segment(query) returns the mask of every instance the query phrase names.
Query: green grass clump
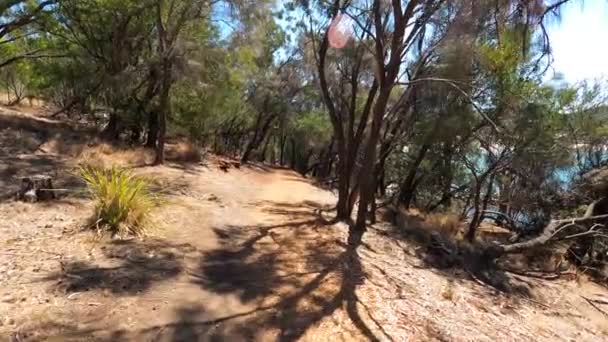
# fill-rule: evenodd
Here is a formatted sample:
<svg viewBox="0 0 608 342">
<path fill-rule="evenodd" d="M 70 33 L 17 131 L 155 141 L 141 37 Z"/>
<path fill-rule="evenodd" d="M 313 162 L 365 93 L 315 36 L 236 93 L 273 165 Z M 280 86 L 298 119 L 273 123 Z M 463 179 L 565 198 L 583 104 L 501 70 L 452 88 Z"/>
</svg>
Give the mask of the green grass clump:
<svg viewBox="0 0 608 342">
<path fill-rule="evenodd" d="M 152 209 L 160 204 L 159 199 L 149 191 L 149 182 L 144 178 L 134 175 L 130 170 L 114 167 L 110 169 L 105 169 L 88 166 L 80 167 L 79 176 L 85 181 L 89 193 L 96 204 L 94 221 L 92 226 L 101 231 L 108 231 L 113 235 L 125 236 L 132 235 L 141 237 L 145 235 L 150 223 L 150 216 Z"/>
</svg>

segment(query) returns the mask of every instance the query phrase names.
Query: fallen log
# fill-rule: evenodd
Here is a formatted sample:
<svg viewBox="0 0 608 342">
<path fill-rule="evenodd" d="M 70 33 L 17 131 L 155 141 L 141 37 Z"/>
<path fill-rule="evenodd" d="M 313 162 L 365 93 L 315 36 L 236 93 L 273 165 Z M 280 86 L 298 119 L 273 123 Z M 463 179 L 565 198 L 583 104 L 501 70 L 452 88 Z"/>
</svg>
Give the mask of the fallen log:
<svg viewBox="0 0 608 342">
<path fill-rule="evenodd" d="M 558 240 L 572 239 L 599 234 L 598 229 L 605 226 L 599 222 L 608 221 L 608 214 L 589 216 L 586 215 L 582 217 L 574 218 L 552 220 L 543 230 L 541 234 L 531 239 L 521 242 L 504 245 L 492 244 L 486 247 L 486 255 L 495 258 L 499 257 L 505 254 L 509 254 L 518 253 L 531 248 L 545 244 L 553 240 L 557 240 L 556 237 L 561 233 L 567 233 L 568 229 L 578 228 L 576 233 L 563 236 Z M 585 225 L 593 225 L 586 229 Z"/>
</svg>

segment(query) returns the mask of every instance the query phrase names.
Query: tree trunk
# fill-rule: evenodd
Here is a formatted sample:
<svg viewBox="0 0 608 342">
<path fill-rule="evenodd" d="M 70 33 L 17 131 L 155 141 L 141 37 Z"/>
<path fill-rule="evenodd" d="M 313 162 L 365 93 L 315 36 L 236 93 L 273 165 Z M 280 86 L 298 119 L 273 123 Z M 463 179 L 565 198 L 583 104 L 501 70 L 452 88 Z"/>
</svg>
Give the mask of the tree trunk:
<svg viewBox="0 0 608 342">
<path fill-rule="evenodd" d="M 383 118 L 392 88 L 390 85 L 382 88 L 374 107 L 373 117 L 370 134 L 364 149 L 364 156 L 361 169 L 359 173 L 359 183 L 360 189 L 359 204 L 356 223 L 353 228 L 355 231 L 362 232 L 366 231 L 366 223 L 369 206 L 375 197 L 375 189 L 376 183 L 374 177 L 375 174 L 374 169 L 376 162 L 377 145 L 379 141 Z"/>
<path fill-rule="evenodd" d="M 284 152 L 287 139 L 285 135 L 282 134 L 280 138 L 280 165 L 283 166 L 284 166 Z"/>
<path fill-rule="evenodd" d="M 241 163 L 245 164 L 249 161 L 251 153 L 252 153 L 255 148 L 257 148 L 258 142 L 259 127 L 261 119 L 262 113 L 263 112 L 259 111 L 257 116 L 254 131 L 253 137 L 249 141 L 246 146 L 243 154 L 241 158 Z"/>
<path fill-rule="evenodd" d="M 262 163 L 266 161 L 266 155 L 268 150 L 269 144 L 270 146 L 270 141 L 272 137 L 273 136 L 269 135 L 266 140 L 262 149 L 262 151 L 259 159 L 257 160 Z M 275 158 L 274 153 L 274 149 L 272 149 L 270 159 L 270 163 L 273 164 L 274 164 L 274 160 Z"/>
<path fill-rule="evenodd" d="M 351 208 L 349 204 L 350 190 L 350 181 L 351 173 L 346 160 L 345 156 L 346 152 L 340 152 L 337 166 L 338 188 L 337 217 L 337 219 L 343 221 L 349 221 L 351 218 Z"/>
<path fill-rule="evenodd" d="M 481 182 L 476 184 L 474 197 L 473 202 L 473 215 L 470 222 L 466 236 L 467 240 L 472 242 L 475 238 L 476 230 L 479 225 L 480 213 L 480 203 L 482 186 Z"/>
<path fill-rule="evenodd" d="M 172 82 L 172 66 L 170 60 L 165 60 L 163 63 L 162 74 L 162 78 L 159 109 L 158 112 L 158 138 L 156 150 L 156 158 L 154 164 L 157 165 L 164 163 L 164 153 L 166 133 L 166 122 L 167 118 L 170 114 L 171 109 L 170 96 L 170 90 Z"/>
<path fill-rule="evenodd" d="M 119 131 L 120 121 L 119 116 L 115 112 L 111 112 L 110 115 L 108 123 L 104 129 L 101 134 L 103 138 L 110 140 L 116 140 L 119 138 L 120 130 Z"/>
<path fill-rule="evenodd" d="M 409 208 L 415 192 L 415 181 L 418 169 L 425 157 L 427 153 L 431 146 L 431 143 L 426 143 L 422 145 L 414 162 L 406 178 L 402 184 L 399 197 L 399 201 L 405 208 Z"/>
<path fill-rule="evenodd" d="M 157 144 L 159 129 L 159 120 L 158 115 L 156 111 L 149 113 L 148 120 L 148 127 L 147 140 L 145 146 L 149 148 L 156 148 Z"/>
<path fill-rule="evenodd" d="M 291 141 L 291 153 L 290 168 L 293 170 L 297 169 L 296 168 L 296 163 L 297 159 L 296 152 L 296 143 L 294 138 L 291 138 L 290 143 Z"/>
<path fill-rule="evenodd" d="M 492 168 L 487 172 L 492 172 L 488 183 L 486 193 L 482 202 L 481 193 L 485 179 L 488 177 L 488 173 L 483 174 L 476 183 L 475 194 L 473 208 L 474 210 L 472 219 L 467 232 L 466 237 L 469 241 L 473 241 L 475 237 L 476 231 L 480 224 L 483 218 L 482 213 L 486 210 L 493 191 L 493 186 L 495 174 L 492 170 L 494 169 Z"/>
</svg>

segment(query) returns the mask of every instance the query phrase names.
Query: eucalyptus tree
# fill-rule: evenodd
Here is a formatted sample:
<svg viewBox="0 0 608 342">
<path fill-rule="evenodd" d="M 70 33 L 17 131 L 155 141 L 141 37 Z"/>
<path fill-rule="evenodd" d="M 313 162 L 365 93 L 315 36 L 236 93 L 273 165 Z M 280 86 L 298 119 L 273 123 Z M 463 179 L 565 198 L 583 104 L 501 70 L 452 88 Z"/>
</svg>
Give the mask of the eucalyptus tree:
<svg viewBox="0 0 608 342">
<path fill-rule="evenodd" d="M 0 68 L 4 67 L 19 60 L 39 58 L 49 56 L 44 49 L 39 46 L 16 50 L 10 48 L 8 54 L 5 50 L 7 46 L 30 37 L 34 36 L 37 32 L 35 24 L 45 19 L 48 15 L 54 11 L 57 0 L 2 0 L 0 3 L 0 48 L 4 53 L 0 62 Z"/>
</svg>

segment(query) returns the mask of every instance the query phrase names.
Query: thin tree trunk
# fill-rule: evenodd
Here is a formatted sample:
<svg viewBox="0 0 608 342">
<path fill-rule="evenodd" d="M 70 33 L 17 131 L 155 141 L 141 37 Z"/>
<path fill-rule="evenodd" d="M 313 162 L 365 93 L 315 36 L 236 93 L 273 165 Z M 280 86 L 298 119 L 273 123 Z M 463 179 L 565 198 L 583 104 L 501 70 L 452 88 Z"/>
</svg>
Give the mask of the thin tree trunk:
<svg viewBox="0 0 608 342">
<path fill-rule="evenodd" d="M 374 200 L 376 183 L 374 177 L 375 173 L 374 168 L 376 161 L 377 145 L 379 141 L 383 118 L 391 91 L 392 87 L 388 86 L 382 89 L 375 104 L 370 134 L 364 152 L 364 156 L 361 169 L 359 175 L 359 184 L 360 188 L 359 203 L 356 222 L 353 228 L 356 232 L 362 234 L 366 229 L 366 221 L 370 203 Z"/>
<path fill-rule="evenodd" d="M 148 127 L 147 140 L 145 146 L 149 148 L 156 148 L 157 144 L 159 128 L 159 122 L 158 113 L 156 111 L 148 113 Z"/>
<path fill-rule="evenodd" d="M 283 166 L 284 166 L 284 152 L 287 139 L 285 135 L 283 133 L 280 138 L 280 165 Z"/>
<path fill-rule="evenodd" d="M 294 138 L 291 138 L 291 153 L 290 168 L 293 170 L 297 169 L 296 168 L 296 158 L 297 160 L 296 153 L 296 143 Z"/>
<path fill-rule="evenodd" d="M 399 201 L 405 208 L 409 208 L 415 192 L 415 181 L 418 169 L 425 157 L 427 153 L 431 146 L 429 143 L 424 143 L 426 144 L 422 145 L 414 162 L 406 178 L 402 184 L 399 197 Z"/>
<path fill-rule="evenodd" d="M 262 163 L 266 161 L 266 156 L 268 149 L 269 144 L 270 146 L 270 141 L 272 137 L 272 136 L 269 135 L 266 140 L 262 149 L 262 151 L 259 160 Z M 274 149 L 271 150 L 270 163 L 273 164 L 274 164 L 274 160 L 275 158 L 274 153 Z"/>
<path fill-rule="evenodd" d="M 486 192 L 482 202 L 481 193 L 484 182 L 488 175 L 488 172 L 481 176 L 478 182 L 476 182 L 476 187 L 473 207 L 474 209 L 473 216 L 470 223 L 466 236 L 467 239 L 472 242 L 475 238 L 476 232 L 478 228 L 481 223 L 482 218 L 482 214 L 486 209 L 493 190 L 494 176 L 495 175 L 492 171 Z"/>
<path fill-rule="evenodd" d="M 167 118 L 170 114 L 171 109 L 170 96 L 170 91 L 172 80 L 171 70 L 172 68 L 170 62 L 166 60 L 163 64 L 163 77 L 161 86 L 160 103 L 158 113 L 158 125 L 159 123 L 158 138 L 156 152 L 156 158 L 154 164 L 164 164 L 164 153 L 166 133 L 166 122 Z"/>
<path fill-rule="evenodd" d="M 474 198 L 473 203 L 473 214 L 466 236 L 467 240 L 473 241 L 475 237 L 477 227 L 478 227 L 479 223 L 478 223 L 480 215 L 480 198 L 481 186 L 476 186 Z"/>
<path fill-rule="evenodd" d="M 120 123 L 119 125 L 120 120 L 118 114 L 114 112 L 113 111 L 110 115 L 108 123 L 101 134 L 105 139 L 112 140 L 117 140 L 119 136 L 120 131 L 119 128 Z"/>
</svg>

